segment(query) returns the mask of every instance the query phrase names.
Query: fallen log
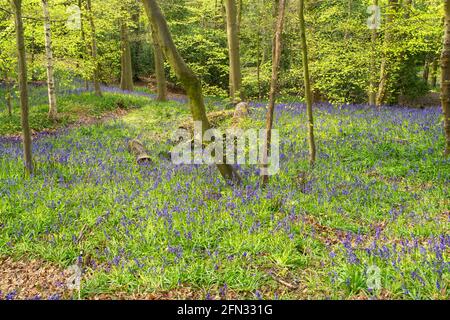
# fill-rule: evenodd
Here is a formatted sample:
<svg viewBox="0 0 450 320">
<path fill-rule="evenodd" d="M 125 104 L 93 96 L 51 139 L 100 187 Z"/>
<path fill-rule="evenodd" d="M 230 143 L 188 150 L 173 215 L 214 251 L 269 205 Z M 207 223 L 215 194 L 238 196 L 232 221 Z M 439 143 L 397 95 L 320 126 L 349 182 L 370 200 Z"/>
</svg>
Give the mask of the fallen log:
<svg viewBox="0 0 450 320">
<path fill-rule="evenodd" d="M 151 163 L 152 161 L 149 155 L 147 154 L 144 145 L 138 140 L 134 139 L 129 141 L 128 146 L 128 151 L 133 154 L 136 158 L 137 165 L 138 164 Z"/>
<path fill-rule="evenodd" d="M 212 128 L 216 128 L 219 127 L 222 122 L 233 117 L 234 111 L 235 110 L 224 110 L 222 111 L 216 111 L 208 113 L 207 116 Z M 189 132 L 193 133 L 194 129 L 194 124 L 192 119 L 188 119 L 188 120 L 180 124 L 178 128 L 183 129 L 190 131 Z"/>
<path fill-rule="evenodd" d="M 227 110 L 216 111 L 208 113 L 207 116 L 212 128 L 218 128 L 221 124 L 223 122 L 228 119 L 231 119 L 231 123 L 233 127 L 238 127 L 241 121 L 249 116 L 250 111 L 248 103 L 244 102 L 241 102 L 236 105 L 235 109 Z M 192 133 L 194 128 L 192 119 L 188 119 L 179 125 L 179 129 L 185 129 Z"/>
</svg>

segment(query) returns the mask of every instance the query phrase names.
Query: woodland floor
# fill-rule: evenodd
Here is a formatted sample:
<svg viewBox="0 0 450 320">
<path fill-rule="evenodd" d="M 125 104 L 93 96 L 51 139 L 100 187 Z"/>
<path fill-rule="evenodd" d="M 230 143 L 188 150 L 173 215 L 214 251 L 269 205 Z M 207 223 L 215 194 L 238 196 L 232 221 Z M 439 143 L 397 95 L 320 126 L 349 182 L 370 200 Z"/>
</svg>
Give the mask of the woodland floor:
<svg viewBox="0 0 450 320">
<path fill-rule="evenodd" d="M 38 93 L 32 95 L 31 124 L 36 133 L 34 139 L 35 174 L 30 180 L 23 177 L 21 143 L 17 135 L 17 111 L 10 120 L 4 112 L 0 113 L 0 299 L 72 299 L 79 294 L 67 289 L 68 267 L 74 264 L 82 251 L 83 275 L 80 294 L 82 299 L 229 299 L 233 298 L 298 299 L 449 299 L 449 282 L 450 162 L 442 157 L 443 141 L 440 107 L 418 108 L 384 107 L 380 110 L 352 105 L 337 107 L 319 103 L 315 110 L 319 159 L 314 169 L 309 171 L 307 159 L 306 120 L 304 106 L 298 103 L 284 103 L 277 106 L 276 123 L 281 139 L 281 170 L 266 190 L 259 187 L 258 167 L 242 165 L 239 169 L 246 182 L 242 188 L 227 187 L 218 176 L 215 168 L 206 166 L 176 166 L 163 156 L 170 149 L 171 131 L 190 116 L 184 97 L 176 93 L 168 103 L 155 103 L 144 89 L 133 95 L 109 88 L 101 99 L 82 91 L 67 92 L 61 99 L 61 121 L 54 125 L 45 119 L 45 98 Z M 152 164 L 138 166 L 126 149 L 127 142 L 136 137 L 144 142 L 152 158 Z M 264 103 L 252 103 L 251 117 L 241 125 L 245 128 L 264 127 Z M 380 289 L 370 289 L 369 269 L 375 267 L 380 271 Z M 216 99 L 208 99 L 208 111 L 222 110 L 224 104 Z"/>
</svg>

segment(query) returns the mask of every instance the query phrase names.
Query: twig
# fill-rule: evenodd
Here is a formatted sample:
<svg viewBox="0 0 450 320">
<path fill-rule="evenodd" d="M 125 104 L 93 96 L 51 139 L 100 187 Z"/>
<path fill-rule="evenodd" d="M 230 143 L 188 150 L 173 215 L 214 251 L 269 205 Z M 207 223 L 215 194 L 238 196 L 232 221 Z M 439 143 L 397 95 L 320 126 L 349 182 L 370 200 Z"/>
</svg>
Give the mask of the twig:
<svg viewBox="0 0 450 320">
<path fill-rule="evenodd" d="M 295 290 L 299 288 L 299 286 L 294 284 L 292 284 L 283 280 L 279 278 L 273 274 L 271 274 L 272 278 L 281 284 L 289 288 L 290 289 Z"/>
</svg>

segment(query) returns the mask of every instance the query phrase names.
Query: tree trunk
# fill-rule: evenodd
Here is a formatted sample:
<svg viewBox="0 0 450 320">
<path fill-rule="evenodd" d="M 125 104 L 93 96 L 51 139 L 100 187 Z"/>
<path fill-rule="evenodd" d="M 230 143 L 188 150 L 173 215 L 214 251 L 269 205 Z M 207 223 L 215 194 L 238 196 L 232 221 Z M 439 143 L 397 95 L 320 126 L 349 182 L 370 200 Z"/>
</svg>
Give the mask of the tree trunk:
<svg viewBox="0 0 450 320">
<path fill-rule="evenodd" d="M 129 38 L 129 31 L 127 26 L 126 21 L 122 20 L 121 23 L 121 90 L 133 91 L 133 78 L 132 63 L 131 50 Z"/>
<path fill-rule="evenodd" d="M 445 32 L 443 48 L 441 59 L 441 96 L 442 106 L 444 117 L 445 148 L 445 156 L 449 157 L 450 153 L 450 0 L 445 0 Z"/>
<path fill-rule="evenodd" d="M 97 57 L 97 47 L 96 32 L 92 8 L 91 0 L 86 0 L 86 7 L 88 15 L 90 27 L 91 29 L 91 52 L 92 58 L 94 65 L 93 77 L 94 89 L 96 95 L 98 96 L 102 96 L 102 94 L 99 81 L 99 65 Z"/>
<path fill-rule="evenodd" d="M 8 112 L 9 117 L 12 117 L 12 101 L 11 97 L 10 88 L 8 87 L 5 89 L 7 90 L 6 95 L 6 101 Z"/>
<path fill-rule="evenodd" d="M 437 80 L 438 64 L 438 60 L 437 58 L 433 60 L 432 65 L 432 69 L 431 80 L 430 84 L 432 88 L 436 88 L 437 84 Z"/>
<path fill-rule="evenodd" d="M 315 161 L 316 157 L 316 149 L 314 135 L 314 126 L 312 106 L 312 97 L 309 71 L 308 50 L 306 38 L 306 30 L 304 16 L 304 0 L 300 0 L 299 8 L 300 24 L 300 30 L 301 42 L 303 61 L 304 77 L 305 87 L 305 96 L 307 109 L 308 125 L 308 131 L 309 153 L 309 161 L 311 166 L 314 166 Z"/>
<path fill-rule="evenodd" d="M 263 62 L 263 54 L 264 54 L 262 49 L 263 35 L 262 27 L 263 17 L 263 10 L 260 5 L 258 5 L 259 23 L 257 34 L 257 74 L 258 96 L 258 100 L 262 100 L 262 94 L 261 73 L 261 66 Z"/>
<path fill-rule="evenodd" d="M 376 98 L 377 94 L 376 85 L 377 87 L 376 80 L 377 67 L 376 58 L 377 54 L 376 53 L 376 46 L 377 38 L 378 34 L 375 25 L 372 30 L 371 37 L 371 43 L 372 49 L 371 47 L 370 68 L 370 74 L 369 97 L 369 105 L 371 106 L 375 106 L 376 104 Z M 374 6 L 378 6 L 378 0 L 373 0 L 373 4 Z"/>
<path fill-rule="evenodd" d="M 347 0 L 347 21 L 350 22 L 352 14 L 352 0 Z M 350 32 L 352 32 L 348 29 L 350 28 L 347 28 L 345 29 L 344 38 L 345 41 L 346 43 L 349 37 Z"/>
<path fill-rule="evenodd" d="M 424 66 L 423 74 L 423 78 L 424 82 L 426 82 L 428 84 L 430 69 L 430 64 L 428 60 L 426 60 Z"/>
<path fill-rule="evenodd" d="M 389 11 L 386 15 L 386 19 L 385 44 L 385 51 L 384 56 L 381 67 L 379 87 L 376 100 L 376 105 L 379 106 L 386 102 L 389 94 L 389 88 L 391 80 L 391 70 L 394 58 L 390 51 L 389 47 L 392 43 L 393 34 L 392 36 L 392 30 L 388 30 L 392 27 L 392 23 L 394 19 L 394 13 L 398 11 L 399 0 L 388 0 L 388 9 Z"/>
<path fill-rule="evenodd" d="M 157 83 L 157 100 L 162 102 L 167 101 L 167 86 L 164 65 L 164 55 L 161 48 L 159 44 L 157 35 L 153 28 L 151 28 L 151 32 L 152 36 L 154 53 L 155 67 L 155 72 Z"/>
<path fill-rule="evenodd" d="M 227 20 L 227 27 L 228 43 L 230 66 L 230 97 L 235 103 L 238 98 L 242 99 L 241 86 L 240 54 L 239 45 L 238 22 L 237 14 L 238 10 L 236 4 L 236 0 L 225 0 L 225 4 Z"/>
<path fill-rule="evenodd" d="M 211 128 L 207 116 L 202 91 L 201 82 L 188 66 L 180 55 L 174 44 L 173 40 L 166 21 L 158 5 L 155 0 L 142 0 L 149 19 L 158 38 L 158 42 L 162 49 L 168 61 L 173 69 L 179 80 L 183 85 L 186 90 L 192 115 L 194 121 L 200 121 L 202 124 L 202 133 Z M 240 177 L 231 165 L 227 165 L 224 161 L 223 164 L 217 164 L 218 169 L 226 181 L 230 183 L 240 183 Z"/>
<path fill-rule="evenodd" d="M 34 30 L 36 30 L 36 22 L 38 21 L 32 21 L 31 33 L 29 40 L 30 46 L 29 44 L 31 56 L 30 62 L 31 76 L 31 81 L 36 81 L 35 64 L 35 50 L 36 52 L 35 45 L 35 39 Z"/>
<path fill-rule="evenodd" d="M 8 78 L 7 74 L 5 74 L 5 81 L 6 89 L 5 87 L 6 92 L 5 93 L 5 97 L 8 113 L 8 114 L 11 118 L 12 114 L 12 102 L 11 85 L 10 81 Z"/>
<path fill-rule="evenodd" d="M 83 60 L 87 58 L 86 57 L 89 51 L 89 46 L 86 41 L 86 37 L 84 27 L 84 21 L 82 7 L 82 0 L 78 0 L 78 6 L 80 9 L 80 22 L 81 40 L 83 45 L 85 49 L 83 51 L 82 49 L 81 57 Z M 89 89 L 89 82 L 86 76 L 84 78 L 84 82 L 85 88 L 88 92 Z"/>
<path fill-rule="evenodd" d="M 12 5 L 15 13 L 15 23 L 18 59 L 18 71 L 21 112 L 21 119 L 23 140 L 24 160 L 25 170 L 27 174 L 33 174 L 33 168 L 31 148 L 31 133 L 29 125 L 28 95 L 27 72 L 25 47 L 24 38 L 24 30 L 22 18 L 22 0 L 11 0 Z"/>
<path fill-rule="evenodd" d="M 48 4 L 48 0 L 42 0 L 43 11 L 44 15 L 44 21 L 45 43 L 46 54 L 47 70 L 47 85 L 48 89 L 49 109 L 49 119 L 56 119 L 57 115 L 57 108 L 55 88 L 55 84 L 53 68 L 53 55 L 52 44 L 51 31 L 50 18 Z"/>
<path fill-rule="evenodd" d="M 241 31 L 242 20 L 243 8 L 243 1 L 241 0 L 237 0 L 237 28 L 238 38 L 240 37 Z"/>
<path fill-rule="evenodd" d="M 132 30 L 132 35 L 136 38 L 140 39 L 134 42 L 132 46 L 131 45 L 132 61 L 133 79 L 138 79 L 138 75 L 140 74 L 139 65 L 141 61 L 142 45 L 142 40 L 139 38 L 142 33 L 141 34 L 141 29 L 142 25 L 140 21 L 140 8 L 139 3 L 140 2 L 136 1 L 135 5 L 132 6 L 131 21 L 132 19 L 134 27 Z"/>
<path fill-rule="evenodd" d="M 279 0 L 278 9 L 277 20 L 273 44 L 272 55 L 272 74 L 269 98 L 269 102 L 266 120 L 266 131 L 267 133 L 266 142 L 264 146 L 263 161 L 263 169 L 267 169 L 268 159 L 270 153 L 272 129 L 273 125 L 273 120 L 278 84 L 279 68 L 281 59 L 282 47 L 282 37 L 284 21 L 286 0 Z M 270 177 L 263 171 L 262 185 L 266 186 Z"/>
<path fill-rule="evenodd" d="M 257 48 L 257 77 L 258 95 L 258 100 L 261 100 L 262 98 L 261 78 L 261 37 L 259 32 L 258 31 Z"/>
</svg>

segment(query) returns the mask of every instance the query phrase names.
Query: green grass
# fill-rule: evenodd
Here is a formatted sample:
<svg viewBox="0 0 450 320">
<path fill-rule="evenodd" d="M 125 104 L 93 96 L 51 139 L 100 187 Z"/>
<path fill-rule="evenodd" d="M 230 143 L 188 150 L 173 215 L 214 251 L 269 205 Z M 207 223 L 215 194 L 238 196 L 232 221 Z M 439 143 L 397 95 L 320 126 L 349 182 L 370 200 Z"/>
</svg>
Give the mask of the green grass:
<svg viewBox="0 0 450 320">
<path fill-rule="evenodd" d="M 178 122 L 190 114 L 186 105 L 176 102 L 156 103 L 146 100 L 142 107 L 129 113 L 122 119 L 75 129 L 35 140 L 34 153 L 37 173 L 29 180 L 23 176 L 20 143 L 0 139 L 0 255 L 21 259 L 38 258 L 66 267 L 73 263 L 81 250 L 85 253 L 85 275 L 82 282 L 82 298 L 103 294 L 128 293 L 158 293 L 186 288 L 204 298 L 209 293 L 216 297 L 255 298 L 256 294 L 271 299 L 333 298 L 448 299 L 449 198 L 450 162 L 442 158 L 443 140 L 439 110 L 391 109 L 374 110 L 355 107 L 341 108 L 321 107 L 315 110 L 318 148 L 318 162 L 312 171 L 307 166 L 306 114 L 296 105 L 288 105 L 278 111 L 276 124 L 282 140 L 280 173 L 272 178 L 269 188 L 261 190 L 255 166 L 242 166 L 240 171 L 245 180 L 243 188 L 233 188 L 225 185 L 213 166 L 174 166 L 161 155 L 170 150 L 171 133 Z M 104 101 L 90 95 L 60 98 L 74 109 L 83 108 L 83 113 L 101 114 L 119 99 L 136 99 L 131 97 L 105 95 Z M 153 161 L 150 166 L 138 166 L 126 149 L 127 141 L 136 137 L 144 142 Z M 369 290 L 367 270 L 371 266 L 379 267 L 382 289 Z M 243 126 L 257 128 L 264 126 L 264 110 L 256 108 Z M 299 286 L 295 290 L 281 283 L 276 278 Z M 304 183 L 297 180 L 299 172 L 307 172 Z M 222 294 L 225 284 L 228 291 L 226 297 Z M 82 241 L 76 241 L 83 229 Z"/>
<path fill-rule="evenodd" d="M 119 94 L 119 93 L 104 92 L 101 98 L 89 92 L 65 95 L 59 95 L 57 100 L 59 116 L 57 120 L 53 121 L 48 118 L 48 105 L 46 95 L 46 88 L 40 87 L 32 87 L 29 101 L 30 109 L 29 121 L 31 129 L 36 132 L 58 129 L 77 122 L 82 118 L 90 117 L 97 118 L 109 112 L 113 112 L 117 109 L 125 109 L 125 110 L 142 107 L 150 102 L 149 97 Z M 4 102 L 2 101 L 2 109 L 0 109 L 0 135 L 20 134 L 21 130 L 21 122 L 20 109 L 18 99 L 14 99 L 12 116 L 9 116 L 7 110 L 3 106 Z M 0 96 L 4 96 L 4 89 L 0 89 Z"/>
</svg>

